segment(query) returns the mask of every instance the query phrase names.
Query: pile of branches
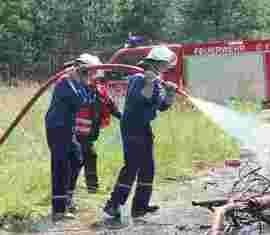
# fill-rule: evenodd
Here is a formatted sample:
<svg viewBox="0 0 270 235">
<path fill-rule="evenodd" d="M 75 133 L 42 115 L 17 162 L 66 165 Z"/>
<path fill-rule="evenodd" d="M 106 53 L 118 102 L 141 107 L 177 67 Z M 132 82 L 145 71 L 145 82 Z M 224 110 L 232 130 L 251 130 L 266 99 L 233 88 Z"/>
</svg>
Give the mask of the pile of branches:
<svg viewBox="0 0 270 235">
<path fill-rule="evenodd" d="M 250 200 L 258 197 L 262 197 L 270 194 L 270 179 L 261 174 L 260 171 L 262 167 L 257 166 L 247 162 L 239 169 L 238 179 L 234 183 L 230 195 L 231 198 L 236 198 L 237 200 L 244 201 L 253 202 Z M 270 206 L 260 207 L 258 205 L 250 203 L 248 208 L 235 208 L 227 214 L 227 227 L 231 228 L 241 228 L 245 226 L 250 225 L 257 223 L 261 234 L 262 232 L 263 224 L 267 224 L 270 225 Z"/>
<path fill-rule="evenodd" d="M 234 182 L 231 190 L 227 195 L 225 199 L 219 200 L 208 201 L 200 202 L 192 202 L 194 206 L 201 206 L 207 208 L 213 212 L 215 207 L 223 206 L 223 205 L 227 204 L 230 200 L 234 200 L 243 202 L 247 202 L 248 207 L 238 208 L 234 208 L 225 214 L 225 234 L 232 234 L 233 231 L 240 230 L 246 226 L 250 226 L 256 224 L 256 228 L 258 229 L 258 234 L 262 234 L 264 225 L 266 224 L 270 225 L 270 204 L 262 207 L 253 202 L 256 202 L 256 198 L 270 195 L 270 179 L 260 173 L 261 167 L 257 166 L 255 163 L 253 164 L 246 162 L 241 164 L 238 177 Z"/>
</svg>

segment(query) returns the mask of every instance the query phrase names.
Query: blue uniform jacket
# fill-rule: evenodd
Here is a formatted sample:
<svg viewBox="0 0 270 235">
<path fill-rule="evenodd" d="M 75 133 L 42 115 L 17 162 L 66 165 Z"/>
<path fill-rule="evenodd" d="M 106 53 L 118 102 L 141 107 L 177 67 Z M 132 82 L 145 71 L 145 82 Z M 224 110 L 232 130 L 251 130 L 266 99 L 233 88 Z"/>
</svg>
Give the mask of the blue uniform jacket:
<svg viewBox="0 0 270 235">
<path fill-rule="evenodd" d="M 149 128 L 151 121 L 155 119 L 157 115 L 157 111 L 163 111 L 168 110 L 169 106 L 164 102 L 165 98 L 161 93 L 161 86 L 159 81 L 157 79 L 154 83 L 154 89 L 152 98 L 147 98 L 141 94 L 144 87 L 144 74 L 136 74 L 129 77 L 128 90 L 125 105 L 123 116 L 121 121 L 121 125 L 124 129 L 129 128 L 136 129 L 140 129 Z"/>
<path fill-rule="evenodd" d="M 83 86 L 79 81 L 68 79 L 64 79 L 55 86 L 50 105 L 47 113 L 45 119 L 46 124 L 46 128 L 54 128 L 59 127 L 64 128 L 71 133 L 75 123 L 75 116 L 79 109 L 83 104 L 91 103 L 91 97 L 87 91 L 86 86 Z"/>
</svg>

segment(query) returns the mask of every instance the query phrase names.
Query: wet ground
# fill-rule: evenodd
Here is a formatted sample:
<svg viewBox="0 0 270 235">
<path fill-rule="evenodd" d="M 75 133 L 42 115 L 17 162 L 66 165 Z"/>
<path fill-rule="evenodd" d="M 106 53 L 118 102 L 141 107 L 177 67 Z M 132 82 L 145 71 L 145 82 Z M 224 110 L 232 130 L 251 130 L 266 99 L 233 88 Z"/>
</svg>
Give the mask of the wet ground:
<svg viewBox="0 0 270 235">
<path fill-rule="evenodd" d="M 164 181 L 163 190 L 154 194 L 153 197 L 153 204 L 157 204 L 161 206 L 161 208 L 159 212 L 155 214 L 146 216 L 142 218 L 131 221 L 129 225 L 124 227 L 119 226 L 117 223 L 108 223 L 108 220 L 104 220 L 101 214 L 94 220 L 96 221 L 89 222 L 91 215 L 82 213 L 80 220 L 74 221 L 68 223 L 60 224 L 56 226 L 51 226 L 48 224 L 39 225 L 39 229 L 43 232 L 33 233 L 36 235 L 77 235 L 81 234 L 114 235 L 137 235 L 141 234 L 146 235 L 164 235 L 168 234 L 177 235 L 194 235 L 203 234 L 209 226 L 209 214 L 207 209 L 195 208 L 191 206 L 191 194 L 197 194 L 196 190 L 201 194 L 198 182 L 190 180 L 185 181 L 176 178 L 174 182 Z"/>
<path fill-rule="evenodd" d="M 162 206 L 159 212 L 150 216 L 146 216 L 141 219 L 130 221 L 129 225 L 125 227 L 110 223 L 106 223 L 100 210 L 97 216 L 95 211 L 82 211 L 79 219 L 59 224 L 55 226 L 47 222 L 35 225 L 36 231 L 35 235 L 79 235 L 84 234 L 111 235 L 153 235 L 151 234 L 160 235 L 192 235 L 205 234 L 211 223 L 211 213 L 206 209 L 191 206 L 191 200 L 200 200 L 219 199 L 223 197 L 225 192 L 229 191 L 232 184 L 232 180 L 234 172 L 218 168 L 208 176 L 203 176 L 192 179 L 185 178 L 165 179 L 158 191 L 153 194 L 153 203 Z M 242 150 L 241 155 L 241 160 L 254 159 L 254 154 L 247 150 Z M 212 184 L 217 182 L 217 186 L 209 186 L 205 189 L 205 182 Z M 2 231 L 0 235 L 10 235 L 13 234 Z M 269 232 L 264 234 L 270 234 Z"/>
<path fill-rule="evenodd" d="M 101 209 L 99 210 L 100 214 L 98 216 L 94 215 L 96 212 L 83 211 L 80 215 L 80 219 L 71 221 L 54 226 L 48 222 L 40 223 L 33 227 L 38 231 L 34 235 L 76 235 L 82 234 L 113 235 L 128 235 L 151 234 L 159 235 L 163 234 L 184 235 L 203 234 L 209 226 L 209 214 L 207 209 L 196 208 L 192 207 L 191 202 L 193 195 L 200 195 L 205 194 L 204 199 L 207 198 L 206 192 L 202 190 L 202 186 L 199 180 L 185 179 L 180 177 L 175 179 L 165 179 L 158 191 L 153 194 L 153 203 L 162 206 L 159 212 L 150 216 L 146 216 L 141 219 L 131 221 L 129 226 L 122 228 L 115 224 L 109 223 L 104 223 L 103 216 L 101 213 Z M 11 235 L 12 233 L 1 232 L 0 235 Z"/>
</svg>

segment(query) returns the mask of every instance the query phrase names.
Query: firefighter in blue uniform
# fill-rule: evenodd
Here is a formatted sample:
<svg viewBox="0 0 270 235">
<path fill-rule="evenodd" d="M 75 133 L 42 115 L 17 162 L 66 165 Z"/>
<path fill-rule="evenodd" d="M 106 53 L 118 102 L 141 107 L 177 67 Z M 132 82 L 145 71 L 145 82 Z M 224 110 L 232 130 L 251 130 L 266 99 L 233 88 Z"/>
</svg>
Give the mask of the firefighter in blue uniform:
<svg viewBox="0 0 270 235">
<path fill-rule="evenodd" d="M 80 107 L 84 104 L 90 103 L 92 102 L 86 90 L 86 84 L 88 76 L 88 71 L 85 66 L 92 62 L 93 56 L 88 54 L 83 54 L 78 58 L 76 59 L 74 65 L 68 68 L 64 78 L 58 81 L 54 89 L 51 102 L 45 118 L 45 122 L 47 138 L 47 142 L 51 153 L 52 203 L 52 217 L 53 221 L 58 221 L 68 217 L 67 209 L 68 203 L 70 200 L 68 193 L 70 186 L 72 174 L 73 174 L 72 167 L 79 161 L 76 146 L 72 143 L 74 124 L 75 126 L 75 116 Z"/>
<path fill-rule="evenodd" d="M 90 106 L 89 104 L 82 106 L 78 113 L 76 115 L 75 134 L 73 140 L 74 145 L 80 150 L 81 161 L 75 160 L 72 167 L 73 171 L 69 192 L 70 198 L 69 196 L 68 210 L 73 213 L 78 212 L 79 208 L 78 207 L 72 198 L 76 187 L 78 177 L 83 166 L 86 185 L 89 193 L 96 193 L 98 186 L 97 163 L 97 153 L 94 144 L 98 139 L 100 132 L 100 128 L 104 128 L 110 126 L 110 114 L 120 120 L 121 118 L 121 113 L 109 95 L 107 88 L 103 85 L 97 82 L 96 78 L 98 73 L 95 71 L 91 71 L 91 75 L 89 77 L 89 82 L 87 90 L 93 101 Z M 97 64 L 101 64 L 97 57 Z M 94 65 L 93 61 L 92 65 Z"/>
<path fill-rule="evenodd" d="M 121 170 L 116 184 L 110 198 L 106 204 L 104 211 L 107 214 L 114 217 L 120 216 L 120 205 L 124 205 L 127 200 L 129 194 L 136 177 L 137 181 L 136 189 L 132 204 L 132 209 L 131 213 L 133 217 L 145 216 L 145 213 L 158 211 L 159 207 L 154 205 L 149 205 L 151 197 L 153 184 L 154 174 L 153 135 L 150 122 L 155 119 L 157 111 L 166 111 L 174 103 L 177 88 L 175 84 L 171 82 L 161 82 L 159 78 L 160 72 L 167 70 L 169 66 L 176 62 L 176 54 L 163 45 L 152 49 L 140 65 L 145 70 L 144 74 L 136 74 L 129 77 L 129 81 L 127 94 L 123 116 L 120 124 L 124 155 L 124 165 Z M 162 94 L 163 87 L 165 92 Z"/>
</svg>

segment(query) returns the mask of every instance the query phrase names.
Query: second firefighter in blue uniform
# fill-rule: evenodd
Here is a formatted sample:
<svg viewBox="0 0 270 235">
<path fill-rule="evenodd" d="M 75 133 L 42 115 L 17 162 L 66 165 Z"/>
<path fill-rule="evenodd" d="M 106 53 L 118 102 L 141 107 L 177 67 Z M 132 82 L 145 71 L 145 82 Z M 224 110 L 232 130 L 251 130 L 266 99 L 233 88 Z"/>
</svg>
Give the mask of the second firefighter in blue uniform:
<svg viewBox="0 0 270 235">
<path fill-rule="evenodd" d="M 110 199 L 107 203 L 104 209 L 105 213 L 111 216 L 116 217 L 120 216 L 120 206 L 125 204 L 134 182 L 137 176 L 137 183 L 132 205 L 132 217 L 142 216 L 149 212 L 155 212 L 160 207 L 149 204 L 152 195 L 154 174 L 155 170 L 154 162 L 153 139 L 153 134 L 150 122 L 155 119 L 157 115 L 157 111 L 163 111 L 168 110 L 175 100 L 176 88 L 176 84 L 169 82 L 162 82 L 158 79 L 161 72 L 165 71 L 168 67 L 176 61 L 176 55 L 166 47 L 154 47 L 140 65 L 145 70 L 144 74 L 136 74 L 129 77 L 129 81 L 127 95 L 123 115 L 121 122 L 121 132 L 123 145 L 124 159 L 124 165 L 121 170 Z M 162 94 L 162 88 L 164 88 L 165 95 Z"/>
</svg>

